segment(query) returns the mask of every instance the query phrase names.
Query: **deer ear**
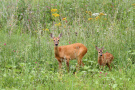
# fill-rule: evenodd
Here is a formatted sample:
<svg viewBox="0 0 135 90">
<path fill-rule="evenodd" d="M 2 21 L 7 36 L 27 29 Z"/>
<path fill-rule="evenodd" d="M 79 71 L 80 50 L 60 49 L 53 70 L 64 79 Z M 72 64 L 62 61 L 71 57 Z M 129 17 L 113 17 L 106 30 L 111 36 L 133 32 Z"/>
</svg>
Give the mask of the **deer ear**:
<svg viewBox="0 0 135 90">
<path fill-rule="evenodd" d="M 55 38 L 54 37 L 52 33 L 50 34 L 51 38 Z"/>
<path fill-rule="evenodd" d="M 59 38 L 63 37 L 62 36 L 62 34 L 63 33 L 59 34 Z"/>
<path fill-rule="evenodd" d="M 104 49 L 104 45 L 101 49 L 103 50 Z"/>
<path fill-rule="evenodd" d="M 99 49 L 96 45 L 97 52 Z"/>
</svg>

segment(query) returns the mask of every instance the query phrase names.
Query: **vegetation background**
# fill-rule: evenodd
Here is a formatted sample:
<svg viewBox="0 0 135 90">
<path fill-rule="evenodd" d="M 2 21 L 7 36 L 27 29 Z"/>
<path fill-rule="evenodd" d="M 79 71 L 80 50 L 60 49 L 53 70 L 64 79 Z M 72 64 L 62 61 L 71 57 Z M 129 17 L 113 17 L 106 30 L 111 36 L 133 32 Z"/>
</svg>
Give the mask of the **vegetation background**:
<svg viewBox="0 0 135 90">
<path fill-rule="evenodd" d="M 0 0 L 0 90 L 7 90 L 28 89 L 37 90 L 35 89 L 41 90 L 45 89 L 64 90 L 62 89 L 71 90 L 81 89 L 88 90 L 114 89 L 119 90 L 131 90 L 135 89 L 135 0 Z M 68 45 L 74 43 L 83 43 L 88 49 L 88 53 L 84 56 L 83 61 L 86 64 L 74 75 L 73 73 L 75 70 L 77 62 L 76 60 L 70 61 L 70 72 L 68 73 L 66 69 L 66 65 L 63 61 L 63 68 L 61 72 L 59 72 L 58 67 L 58 63 L 54 56 L 54 45 L 52 40 L 50 37 L 50 33 L 54 33 L 57 37 L 61 32 L 63 34 L 59 45 Z M 95 48 L 95 44 L 99 47 L 105 47 L 104 52 L 108 52 L 113 54 L 114 58 L 111 71 L 106 67 L 104 71 L 100 70 L 97 61 L 97 56 L 98 54 Z"/>
</svg>

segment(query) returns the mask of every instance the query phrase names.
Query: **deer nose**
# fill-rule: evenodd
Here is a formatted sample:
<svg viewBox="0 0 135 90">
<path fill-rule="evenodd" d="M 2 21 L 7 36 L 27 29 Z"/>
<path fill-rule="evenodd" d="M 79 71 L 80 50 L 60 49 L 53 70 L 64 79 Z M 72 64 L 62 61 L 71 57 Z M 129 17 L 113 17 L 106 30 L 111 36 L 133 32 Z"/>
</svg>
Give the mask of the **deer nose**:
<svg viewBox="0 0 135 90">
<path fill-rule="evenodd" d="M 58 44 L 55 44 L 55 46 L 58 46 Z"/>
<path fill-rule="evenodd" d="M 101 54 L 100 56 L 102 56 Z"/>
</svg>

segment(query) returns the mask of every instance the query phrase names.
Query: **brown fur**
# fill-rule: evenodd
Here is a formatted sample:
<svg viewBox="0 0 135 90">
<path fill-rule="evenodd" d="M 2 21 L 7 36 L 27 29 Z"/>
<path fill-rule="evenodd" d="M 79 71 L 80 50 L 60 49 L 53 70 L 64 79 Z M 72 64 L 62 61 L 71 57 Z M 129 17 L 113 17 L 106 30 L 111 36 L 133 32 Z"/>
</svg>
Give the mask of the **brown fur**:
<svg viewBox="0 0 135 90">
<path fill-rule="evenodd" d="M 56 38 L 52 36 L 52 33 L 51 36 L 53 38 L 55 46 L 54 48 L 55 54 L 55 58 L 58 60 L 59 64 L 59 68 L 61 68 L 62 64 L 62 62 L 65 58 L 66 60 L 66 62 L 68 69 L 69 72 L 69 61 L 73 59 L 78 59 L 78 63 L 80 67 L 81 63 L 84 67 L 83 61 L 82 63 L 82 59 L 87 52 L 87 48 L 82 44 L 81 43 L 77 43 L 69 45 L 61 46 L 58 47 L 58 44 L 57 46 L 55 45 L 59 43 L 59 40 L 61 36 L 61 35 L 60 33 L 59 37 Z"/>
<path fill-rule="evenodd" d="M 108 66 L 109 70 L 111 70 L 111 68 L 110 65 L 114 58 L 113 55 L 107 52 L 103 54 L 101 53 L 103 52 L 103 48 L 100 49 L 96 46 L 96 48 L 98 52 L 98 63 L 99 63 L 100 67 L 101 68 L 101 64 L 103 66 L 103 70 L 104 70 L 104 67 L 106 65 Z M 102 56 L 101 56 L 102 55 Z"/>
</svg>

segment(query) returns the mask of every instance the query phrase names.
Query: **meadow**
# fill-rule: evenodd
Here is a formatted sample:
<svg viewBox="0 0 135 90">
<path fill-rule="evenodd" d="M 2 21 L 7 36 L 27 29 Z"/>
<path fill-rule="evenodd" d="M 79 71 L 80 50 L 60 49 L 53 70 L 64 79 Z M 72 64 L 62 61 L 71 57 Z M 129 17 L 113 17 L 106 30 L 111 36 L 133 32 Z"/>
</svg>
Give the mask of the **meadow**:
<svg viewBox="0 0 135 90">
<path fill-rule="evenodd" d="M 134 90 L 135 88 L 135 0 L 0 0 L 0 89 L 3 90 L 30 90 L 82 90 Z M 53 41 L 50 36 L 50 32 L 57 36 L 62 32 L 62 36 L 60 40 L 59 46 L 67 45 L 75 43 L 82 43 L 87 47 L 88 51 L 82 60 L 86 66 L 81 67 L 79 71 L 76 71 L 77 60 L 70 61 L 70 69 L 68 74 L 66 64 L 67 63 L 63 62 L 61 71 L 59 71 L 58 66 L 58 62 L 54 55 L 54 45 Z M 98 53 L 96 50 L 95 46 L 102 47 L 104 46 L 104 53 L 107 52 L 113 54 L 114 58 L 112 65 L 112 69 L 110 72 L 107 65 L 103 71 L 99 69 L 98 60 Z M 77 72 L 74 74 L 72 73 Z"/>
</svg>

